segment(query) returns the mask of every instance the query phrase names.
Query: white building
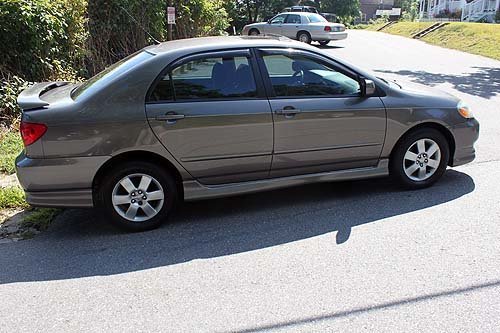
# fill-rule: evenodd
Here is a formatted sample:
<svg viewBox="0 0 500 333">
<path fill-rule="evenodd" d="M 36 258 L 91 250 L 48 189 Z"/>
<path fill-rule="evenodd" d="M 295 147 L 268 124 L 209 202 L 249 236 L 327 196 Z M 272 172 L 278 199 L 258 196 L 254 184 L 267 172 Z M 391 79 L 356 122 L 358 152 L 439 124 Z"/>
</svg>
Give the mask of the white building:
<svg viewBox="0 0 500 333">
<path fill-rule="evenodd" d="M 495 12 L 499 10 L 500 0 L 420 0 L 420 19 L 433 18 L 447 12 L 450 13 L 456 13 L 461 11 L 461 21 L 469 21 L 473 22 L 482 21 L 494 22 Z"/>
</svg>

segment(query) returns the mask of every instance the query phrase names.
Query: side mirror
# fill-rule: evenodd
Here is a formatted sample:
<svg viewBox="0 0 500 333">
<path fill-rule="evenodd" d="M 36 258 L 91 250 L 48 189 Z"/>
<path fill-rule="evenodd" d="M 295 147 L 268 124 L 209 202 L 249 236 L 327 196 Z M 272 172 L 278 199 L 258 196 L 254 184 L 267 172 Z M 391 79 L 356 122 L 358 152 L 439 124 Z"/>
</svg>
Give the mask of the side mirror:
<svg viewBox="0 0 500 333">
<path fill-rule="evenodd" d="M 376 92 L 376 87 L 375 83 L 371 80 L 363 78 L 360 78 L 361 91 L 361 95 L 366 97 L 367 96 L 371 96 L 375 94 Z"/>
</svg>

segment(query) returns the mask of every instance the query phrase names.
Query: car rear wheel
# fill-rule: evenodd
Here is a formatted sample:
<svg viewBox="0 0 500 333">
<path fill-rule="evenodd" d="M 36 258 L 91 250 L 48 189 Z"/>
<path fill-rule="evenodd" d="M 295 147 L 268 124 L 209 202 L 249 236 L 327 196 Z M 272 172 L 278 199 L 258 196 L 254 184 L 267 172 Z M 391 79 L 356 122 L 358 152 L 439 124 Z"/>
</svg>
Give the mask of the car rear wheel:
<svg viewBox="0 0 500 333">
<path fill-rule="evenodd" d="M 177 201 L 178 195 L 174 179 L 159 167 L 153 164 L 144 162 L 131 162 L 112 170 L 106 175 L 99 189 L 97 204 L 105 214 L 110 222 L 123 229 L 134 231 L 142 231 L 156 228 L 166 221 L 173 209 Z"/>
<path fill-rule="evenodd" d="M 297 40 L 304 43 L 310 44 L 312 40 L 311 41 L 311 37 L 309 33 L 305 31 L 302 31 L 297 34 Z"/>
<path fill-rule="evenodd" d="M 319 41 L 319 43 L 321 46 L 325 46 L 330 42 L 328 41 Z"/>
<path fill-rule="evenodd" d="M 404 187 L 410 189 L 415 189 L 424 188 L 430 186 L 440 179 L 445 172 L 450 152 L 448 143 L 445 137 L 437 130 L 430 128 L 426 129 L 424 128 L 411 133 L 404 138 L 398 145 L 392 156 L 390 163 L 390 171 L 392 176 Z"/>
</svg>

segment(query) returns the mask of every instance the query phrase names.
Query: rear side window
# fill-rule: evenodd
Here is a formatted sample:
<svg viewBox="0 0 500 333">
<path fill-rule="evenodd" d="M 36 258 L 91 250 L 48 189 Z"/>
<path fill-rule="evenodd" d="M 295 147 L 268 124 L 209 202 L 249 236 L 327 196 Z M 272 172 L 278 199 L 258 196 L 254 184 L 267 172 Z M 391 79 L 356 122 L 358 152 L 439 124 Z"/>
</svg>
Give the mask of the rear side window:
<svg viewBox="0 0 500 333">
<path fill-rule="evenodd" d="M 220 99 L 243 98 L 252 98 L 257 96 L 255 80 L 250 66 L 249 59 L 245 57 L 208 57 L 190 61 L 174 68 L 161 78 L 151 93 L 150 100 L 154 102 L 164 101 Z"/>
</svg>

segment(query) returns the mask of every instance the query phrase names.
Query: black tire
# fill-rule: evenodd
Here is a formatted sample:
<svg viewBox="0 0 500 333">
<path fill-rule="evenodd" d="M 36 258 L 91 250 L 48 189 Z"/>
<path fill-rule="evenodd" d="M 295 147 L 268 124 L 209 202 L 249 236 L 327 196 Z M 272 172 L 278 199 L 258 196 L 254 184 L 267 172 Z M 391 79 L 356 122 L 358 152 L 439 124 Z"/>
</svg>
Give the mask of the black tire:
<svg viewBox="0 0 500 333">
<path fill-rule="evenodd" d="M 305 43 L 310 44 L 312 41 L 310 34 L 306 31 L 299 31 L 297 34 L 297 40 Z"/>
<path fill-rule="evenodd" d="M 328 45 L 329 41 L 319 41 L 319 43 L 321 46 L 325 46 Z"/>
<path fill-rule="evenodd" d="M 251 36 L 256 36 L 260 35 L 260 31 L 257 29 L 253 28 L 249 30 L 248 35 Z"/>
<path fill-rule="evenodd" d="M 156 228 L 167 221 L 178 201 L 178 192 L 174 178 L 162 168 L 154 164 L 146 162 L 127 162 L 126 164 L 122 164 L 108 171 L 104 176 L 95 193 L 96 205 L 110 223 L 122 229 L 135 232 L 148 230 Z M 113 196 L 116 185 L 121 192 L 122 197 L 128 196 L 133 199 L 125 190 L 125 188 L 117 184 L 126 177 L 131 176 L 131 179 L 136 188 L 140 187 L 141 174 L 146 175 L 152 178 L 149 188 L 152 192 L 159 189 L 163 190 L 163 199 L 161 204 L 159 200 L 148 201 L 140 199 L 145 197 L 138 198 L 143 194 L 133 193 L 137 199 L 135 205 L 142 205 L 135 209 L 137 212 L 137 218 L 147 218 L 146 220 L 140 221 L 132 221 L 122 216 L 117 210 L 124 211 L 133 204 L 127 203 L 123 205 L 118 205 L 116 209 L 113 203 Z M 146 214 L 143 204 L 145 205 L 150 204 L 154 208 L 156 204 L 157 213 L 150 218 Z M 156 185 L 159 184 L 161 188 Z"/>
<path fill-rule="evenodd" d="M 441 178 L 445 171 L 449 160 L 450 152 L 449 144 L 443 134 L 437 130 L 432 128 L 421 128 L 407 134 L 398 142 L 391 156 L 390 163 L 390 174 L 401 186 L 407 189 L 419 189 L 428 187 L 432 185 Z M 433 140 L 439 147 L 439 151 L 434 153 L 430 156 L 424 153 L 419 153 L 417 141 L 424 140 L 426 149 L 431 146 Z M 436 160 L 437 154 L 440 155 L 438 167 L 434 168 L 427 164 L 431 159 Z M 406 154 L 410 148 L 417 158 L 415 162 L 409 159 L 405 159 Z M 429 176 L 422 177 L 422 180 L 413 178 L 419 178 L 420 169 L 423 169 L 425 173 L 429 172 Z M 411 176 L 407 176 L 406 168 L 409 174 L 414 167 L 421 167 L 415 170 Z"/>
</svg>

